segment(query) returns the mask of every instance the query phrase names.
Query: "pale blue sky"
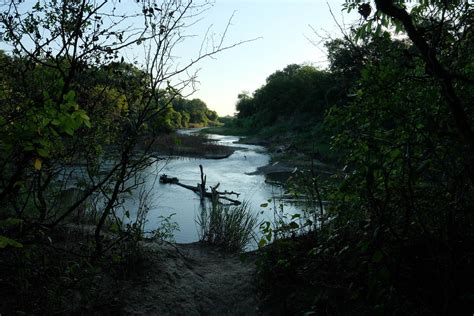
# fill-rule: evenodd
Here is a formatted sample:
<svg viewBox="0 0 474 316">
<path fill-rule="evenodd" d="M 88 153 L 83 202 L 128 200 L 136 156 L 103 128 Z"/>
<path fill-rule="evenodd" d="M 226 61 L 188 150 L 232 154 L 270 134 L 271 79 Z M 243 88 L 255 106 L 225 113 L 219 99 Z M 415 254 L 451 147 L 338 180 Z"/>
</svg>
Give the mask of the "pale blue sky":
<svg viewBox="0 0 474 316">
<path fill-rule="evenodd" d="M 326 32 L 338 37 L 338 29 L 330 14 L 327 0 L 216 0 L 212 9 L 206 12 L 201 25 L 214 24 L 214 30 L 223 30 L 230 16 L 235 12 L 231 27 L 228 32 L 227 44 L 244 40 L 261 37 L 257 40 L 218 54 L 215 59 L 211 59 L 200 63 L 199 81 L 198 90 L 194 96 L 200 98 L 206 102 L 209 108 L 216 111 L 221 115 L 228 115 L 235 113 L 235 104 L 238 94 L 243 91 L 252 92 L 265 83 L 265 79 L 272 73 L 292 63 L 311 63 L 315 66 L 326 67 L 327 59 L 322 44 L 316 47 L 308 40 L 321 41 L 313 32 L 310 25 L 322 35 Z M 341 5 L 345 0 L 333 0 L 328 2 L 338 21 L 342 23 Z M 344 19 L 347 24 L 356 19 L 356 15 L 344 13 Z"/>
</svg>

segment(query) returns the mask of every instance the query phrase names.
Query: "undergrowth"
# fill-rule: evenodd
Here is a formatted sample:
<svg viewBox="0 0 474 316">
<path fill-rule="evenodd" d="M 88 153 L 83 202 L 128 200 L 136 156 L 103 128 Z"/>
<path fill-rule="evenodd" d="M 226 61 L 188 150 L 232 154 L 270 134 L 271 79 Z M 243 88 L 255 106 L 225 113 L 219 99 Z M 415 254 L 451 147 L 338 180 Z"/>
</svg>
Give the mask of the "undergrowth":
<svg viewBox="0 0 474 316">
<path fill-rule="evenodd" d="M 202 208 L 201 212 L 197 219 L 200 229 L 200 241 L 218 246 L 229 251 L 243 251 L 252 239 L 254 231 L 257 225 L 257 216 L 253 213 L 246 202 L 236 206 L 223 205 L 214 200 L 210 206 Z"/>
</svg>

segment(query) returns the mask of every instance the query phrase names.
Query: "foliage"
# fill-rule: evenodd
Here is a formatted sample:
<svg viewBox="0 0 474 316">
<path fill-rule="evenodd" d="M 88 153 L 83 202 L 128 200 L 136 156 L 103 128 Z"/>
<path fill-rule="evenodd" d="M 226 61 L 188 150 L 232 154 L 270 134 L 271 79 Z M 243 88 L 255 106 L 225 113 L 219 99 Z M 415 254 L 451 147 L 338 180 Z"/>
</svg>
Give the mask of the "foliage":
<svg viewBox="0 0 474 316">
<path fill-rule="evenodd" d="M 309 156 L 316 155 L 322 159 L 334 161 L 337 157 L 329 151 L 329 138 L 324 127 L 324 114 L 331 105 L 341 102 L 345 95 L 341 95 L 341 88 L 342 82 L 335 73 L 318 69 L 308 65 L 299 65 L 294 64 L 286 66 L 283 70 L 276 71 L 268 77 L 264 85 L 251 94 L 244 92 L 238 95 L 236 106 L 236 119 L 227 122 L 223 128 L 212 129 L 218 133 L 230 133 L 234 135 L 256 136 L 260 139 L 277 147 L 282 146 L 292 147 Z"/>
<path fill-rule="evenodd" d="M 332 145 L 344 158 L 344 167 L 332 176 L 338 183 L 321 189 L 322 199 L 329 201 L 315 230 L 300 237 L 282 239 L 265 248 L 261 258 L 259 270 L 262 292 L 269 294 L 268 300 L 287 313 L 295 313 L 323 311 L 328 314 L 467 314 L 472 310 L 474 289 L 471 283 L 474 259 L 471 249 L 474 243 L 472 206 L 474 201 L 470 142 L 465 136 L 471 128 L 473 120 L 472 56 L 465 49 L 472 46 L 472 28 L 465 23 L 473 17 L 465 3 L 455 6 L 447 2 L 422 2 L 413 5 L 409 14 L 399 2 L 378 0 L 373 14 L 361 1 L 347 2 L 347 8 L 358 8 L 364 19 L 360 28 L 342 39 L 329 42 L 330 70 L 341 79 L 342 98 L 327 113 L 325 125 L 332 134 Z M 392 25 L 407 34 L 409 39 L 395 40 L 384 28 Z M 305 187 L 311 190 L 311 181 Z M 297 189 L 303 194 L 304 186 Z"/>
<path fill-rule="evenodd" d="M 184 128 L 189 127 L 194 124 L 194 125 L 199 124 L 203 126 L 216 125 L 218 117 L 216 112 L 208 109 L 206 104 L 202 100 L 198 99 L 194 99 L 188 100 L 181 97 L 175 97 L 171 102 L 173 109 L 182 115 L 181 125 L 177 126 Z"/>
<path fill-rule="evenodd" d="M 247 203 L 243 203 L 237 206 L 224 205 L 214 200 L 209 207 L 203 207 L 197 221 L 200 227 L 200 238 L 203 242 L 218 246 L 229 251 L 243 251 L 248 246 L 252 239 L 257 223 L 257 216 L 253 214 Z"/>
<path fill-rule="evenodd" d="M 89 251 L 94 252 L 91 236 L 84 235 L 84 231 L 76 229 L 58 231 L 54 234 L 29 236 L 34 243 L 30 242 L 20 249 L 15 248 L 3 249 L 0 258 L 0 272 L 2 279 L 0 309 L 2 313 L 13 314 L 86 314 L 116 313 L 120 311 L 122 295 L 117 285 L 122 276 L 123 266 L 111 258 L 117 258 L 122 253 L 117 249 L 102 259 L 101 264 L 91 265 L 90 259 L 83 255 Z M 107 269 L 101 269 L 100 266 L 107 266 Z"/>
<path fill-rule="evenodd" d="M 122 212 L 124 201 L 144 183 L 139 175 L 149 166 L 157 161 L 152 149 L 153 141 L 171 128 L 186 126 L 191 121 L 206 124 L 216 122 L 217 116 L 200 100 L 182 100 L 190 106 L 181 112 L 172 109 L 173 101 L 180 98 L 184 88 L 192 86 L 196 76 L 188 71 L 198 62 L 230 47 L 222 44 L 209 45 L 197 52 L 190 62 L 178 64 L 170 57 L 188 35 L 187 30 L 210 5 L 209 1 L 136 1 L 132 3 L 116 1 L 59 1 L 40 0 L 36 1 L 9 1 L 0 3 L 0 33 L 3 45 L 8 52 L 0 52 L 0 200 L 2 206 L 0 213 L 0 258 L 6 258 L 7 269 L 1 271 L 1 279 L 16 266 L 20 267 L 4 289 L 7 302 L 15 294 L 19 299 L 6 306 L 8 312 L 23 311 L 33 314 L 88 313 L 75 308 L 61 310 L 65 302 L 49 301 L 70 287 L 72 294 L 76 295 L 75 285 L 85 283 L 96 275 L 85 273 L 89 266 L 95 269 L 111 262 L 123 268 L 126 275 L 140 257 L 139 243 L 143 236 L 143 215 L 124 223 L 120 218 L 133 212 L 144 214 L 139 208 Z M 68 240 L 68 229 L 89 227 L 81 240 Z M 77 272 L 62 287 L 62 277 L 68 277 L 65 268 L 74 265 Z M 63 261 L 53 262 L 62 252 L 74 254 Z M 130 59 L 136 46 L 145 53 L 138 58 Z M 29 306 L 23 298 L 38 292 Z M 89 290 L 85 285 L 82 289 L 85 293 Z"/>
<path fill-rule="evenodd" d="M 331 76 L 328 72 L 320 70 L 310 66 L 302 66 L 293 64 L 286 67 L 281 71 L 277 71 L 268 77 L 265 85 L 255 91 L 252 96 L 244 93 L 239 94 L 237 104 L 238 118 L 242 118 L 255 116 L 256 120 L 256 126 L 263 126 L 270 125 L 275 122 L 279 118 L 286 118 L 295 114 L 309 114 L 313 116 L 321 118 L 325 110 L 331 102 L 330 90 L 334 83 Z"/>
<path fill-rule="evenodd" d="M 176 213 L 173 213 L 167 216 L 159 216 L 160 222 L 160 223 L 157 229 L 152 232 L 152 238 L 155 238 L 159 240 L 170 241 L 174 241 L 174 236 L 175 232 L 180 230 L 179 227 L 178 223 L 173 221 L 172 218 L 175 214 Z"/>
</svg>

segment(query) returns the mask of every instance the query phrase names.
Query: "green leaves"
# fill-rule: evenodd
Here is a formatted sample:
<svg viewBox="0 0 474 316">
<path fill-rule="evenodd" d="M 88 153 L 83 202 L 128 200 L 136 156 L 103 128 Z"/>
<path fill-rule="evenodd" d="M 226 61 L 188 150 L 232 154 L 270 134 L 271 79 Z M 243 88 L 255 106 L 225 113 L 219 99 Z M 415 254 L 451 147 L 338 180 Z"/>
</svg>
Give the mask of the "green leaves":
<svg viewBox="0 0 474 316">
<path fill-rule="evenodd" d="M 49 150 L 46 148 L 38 148 L 36 149 L 38 153 L 41 157 L 48 157 L 49 155 Z"/>
<path fill-rule="evenodd" d="M 1 235 L 0 236 L 0 249 L 6 248 L 7 247 L 22 248 L 23 246 L 24 245 L 14 240 Z"/>
<path fill-rule="evenodd" d="M 297 229 L 299 228 L 299 224 L 295 222 L 293 222 L 293 221 L 289 223 L 288 226 L 291 230 Z"/>
<path fill-rule="evenodd" d="M 372 260 L 373 263 L 379 263 L 383 258 L 384 257 L 382 252 L 378 250 L 379 251 L 374 252 L 374 253 L 371 260 Z"/>
<path fill-rule="evenodd" d="M 0 223 L 0 228 L 10 228 L 12 227 L 21 225 L 23 222 L 23 220 L 19 218 L 8 218 L 4 220 L 1 220 Z"/>
<path fill-rule="evenodd" d="M 41 91 L 41 96 L 38 100 L 26 99 L 21 103 L 16 106 L 15 111 L 20 111 L 23 116 L 15 116 L 14 111 L 10 114 L 15 118 L 11 123 L 1 126 L 2 137 L 1 141 L 3 150 L 17 148 L 31 156 L 34 160 L 32 165 L 35 170 L 42 170 L 45 160 L 50 159 L 64 147 L 65 136 L 69 137 L 73 136 L 82 126 L 87 127 L 91 127 L 90 119 L 85 110 L 81 109 L 76 101 L 76 94 L 74 90 L 70 90 L 61 98 L 54 96 L 64 83 L 58 80 L 52 85 L 51 90 L 46 90 Z M 59 105 L 57 99 L 63 100 Z"/>
<path fill-rule="evenodd" d="M 273 230 L 269 221 L 265 221 L 260 224 L 260 229 L 263 235 L 258 244 L 258 245 L 260 248 L 271 242 L 273 235 Z"/>
</svg>

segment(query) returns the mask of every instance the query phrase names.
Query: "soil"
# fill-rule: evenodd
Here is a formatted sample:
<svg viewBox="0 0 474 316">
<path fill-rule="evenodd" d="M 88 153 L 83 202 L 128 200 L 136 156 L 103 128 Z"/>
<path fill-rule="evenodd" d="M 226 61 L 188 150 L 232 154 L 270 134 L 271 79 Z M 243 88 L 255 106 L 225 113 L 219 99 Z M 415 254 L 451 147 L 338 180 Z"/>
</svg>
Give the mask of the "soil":
<svg viewBox="0 0 474 316">
<path fill-rule="evenodd" d="M 124 314 L 129 315 L 259 315 L 264 314 L 259 308 L 259 302 L 255 286 L 256 259 L 254 254 L 237 255 L 224 252 L 215 247 L 199 243 L 185 244 L 161 244 L 150 242 L 144 245 L 145 252 L 144 257 L 145 261 L 139 275 L 128 281 L 124 288 L 125 298 L 124 305 Z"/>
</svg>

